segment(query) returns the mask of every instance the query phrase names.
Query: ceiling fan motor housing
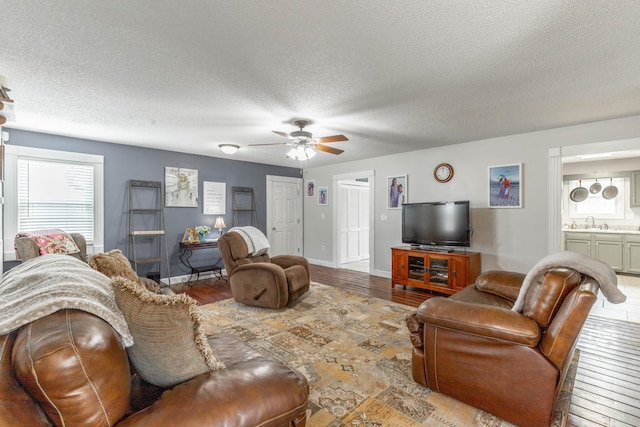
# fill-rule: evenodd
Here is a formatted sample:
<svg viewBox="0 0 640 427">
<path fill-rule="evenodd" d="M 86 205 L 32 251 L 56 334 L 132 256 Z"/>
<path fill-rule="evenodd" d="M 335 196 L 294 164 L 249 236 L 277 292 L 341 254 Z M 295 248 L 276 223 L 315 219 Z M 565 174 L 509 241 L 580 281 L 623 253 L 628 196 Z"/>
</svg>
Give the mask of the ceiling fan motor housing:
<svg viewBox="0 0 640 427">
<path fill-rule="evenodd" d="M 294 131 L 290 133 L 290 137 L 293 138 L 303 139 L 308 140 L 312 138 L 312 134 L 309 132 L 301 130 L 297 131 Z"/>
</svg>

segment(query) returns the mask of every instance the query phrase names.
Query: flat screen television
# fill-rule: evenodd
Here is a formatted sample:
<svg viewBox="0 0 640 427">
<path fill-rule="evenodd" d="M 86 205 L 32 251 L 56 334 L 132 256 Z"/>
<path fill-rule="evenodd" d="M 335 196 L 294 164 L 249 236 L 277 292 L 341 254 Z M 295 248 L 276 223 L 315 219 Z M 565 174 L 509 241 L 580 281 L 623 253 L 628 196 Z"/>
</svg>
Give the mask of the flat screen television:
<svg viewBox="0 0 640 427">
<path fill-rule="evenodd" d="M 412 245 L 444 250 L 448 247 L 470 247 L 470 237 L 471 233 L 470 226 L 469 201 L 456 201 L 452 202 L 431 202 L 402 204 L 402 242 Z"/>
</svg>

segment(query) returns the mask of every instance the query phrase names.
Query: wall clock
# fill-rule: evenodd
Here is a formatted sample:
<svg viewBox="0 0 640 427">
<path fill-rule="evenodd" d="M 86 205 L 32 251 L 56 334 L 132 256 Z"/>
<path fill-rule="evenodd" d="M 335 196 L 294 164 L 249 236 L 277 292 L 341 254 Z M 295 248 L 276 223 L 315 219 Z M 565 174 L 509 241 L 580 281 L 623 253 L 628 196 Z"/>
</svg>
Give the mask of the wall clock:
<svg viewBox="0 0 640 427">
<path fill-rule="evenodd" d="M 450 164 L 446 163 L 441 163 L 436 166 L 434 170 L 434 177 L 437 181 L 441 183 L 445 183 L 451 180 L 454 174 L 454 169 Z"/>
</svg>

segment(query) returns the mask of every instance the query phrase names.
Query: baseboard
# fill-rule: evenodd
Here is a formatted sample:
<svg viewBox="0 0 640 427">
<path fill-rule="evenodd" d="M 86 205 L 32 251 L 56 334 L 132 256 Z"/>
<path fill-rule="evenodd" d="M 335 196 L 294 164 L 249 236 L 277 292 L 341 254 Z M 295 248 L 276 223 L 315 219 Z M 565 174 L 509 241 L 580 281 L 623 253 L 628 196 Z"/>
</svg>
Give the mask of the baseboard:
<svg viewBox="0 0 640 427">
<path fill-rule="evenodd" d="M 307 258 L 307 261 L 311 264 L 317 265 L 325 267 L 335 268 L 335 266 L 333 262 L 329 261 L 319 260 L 311 259 Z"/>
<path fill-rule="evenodd" d="M 171 286 L 182 283 L 186 283 L 190 279 L 195 280 L 195 275 L 185 274 L 186 275 L 174 276 L 171 277 Z M 212 272 L 206 272 L 200 274 L 199 279 L 219 278 Z M 166 278 L 161 278 L 160 283 L 161 287 L 168 287 L 169 283 Z M 222 268 L 221 274 L 226 277 L 226 270 Z"/>
</svg>

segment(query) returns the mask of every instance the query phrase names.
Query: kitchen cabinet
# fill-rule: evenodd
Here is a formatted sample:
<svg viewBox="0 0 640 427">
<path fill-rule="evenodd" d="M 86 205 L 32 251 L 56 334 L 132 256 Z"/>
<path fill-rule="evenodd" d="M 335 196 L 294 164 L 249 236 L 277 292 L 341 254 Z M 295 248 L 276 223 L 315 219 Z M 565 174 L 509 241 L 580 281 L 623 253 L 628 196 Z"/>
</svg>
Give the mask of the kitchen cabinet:
<svg viewBox="0 0 640 427">
<path fill-rule="evenodd" d="M 623 254 L 623 235 L 619 234 L 593 234 L 594 246 L 595 249 L 592 257 L 604 262 L 612 267 L 616 271 L 624 271 Z"/>
<path fill-rule="evenodd" d="M 640 235 L 626 235 L 625 238 L 626 239 L 625 244 L 626 248 L 625 255 L 625 272 L 640 274 Z"/>
<path fill-rule="evenodd" d="M 575 233 L 565 232 L 565 250 L 575 252 L 591 257 L 591 249 L 592 235 L 585 233 Z"/>
<path fill-rule="evenodd" d="M 630 201 L 631 207 L 640 207 L 640 171 L 632 171 L 631 174 L 631 184 Z"/>
<path fill-rule="evenodd" d="M 640 273 L 640 234 L 610 233 L 564 232 L 565 250 L 580 253 L 604 262 L 612 267 L 616 272 L 635 273 Z"/>
</svg>

